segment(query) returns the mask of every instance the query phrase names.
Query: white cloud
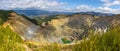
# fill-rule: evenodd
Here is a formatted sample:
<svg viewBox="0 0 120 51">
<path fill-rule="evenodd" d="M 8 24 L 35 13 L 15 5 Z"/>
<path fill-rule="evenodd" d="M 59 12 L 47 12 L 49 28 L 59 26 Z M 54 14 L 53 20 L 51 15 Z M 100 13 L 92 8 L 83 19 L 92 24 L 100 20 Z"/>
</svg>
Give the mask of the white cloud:
<svg viewBox="0 0 120 51">
<path fill-rule="evenodd" d="M 71 12 L 80 12 L 93 11 L 105 13 L 113 13 L 117 14 L 120 13 L 120 9 L 115 9 L 109 8 L 109 6 L 118 5 L 120 5 L 120 0 L 113 0 L 113 2 L 110 0 L 102 0 L 100 1 L 104 2 L 104 8 L 103 6 L 101 7 L 94 7 L 87 5 L 83 5 L 85 4 L 77 6 L 76 8 L 72 8 L 68 6 L 66 2 L 57 2 L 57 0 L 1 0 L 0 3 L 0 9 L 29 9 L 27 8 L 31 9 L 29 8 L 41 9 L 39 10 L 43 9 L 42 10 L 57 11 L 61 11 L 68 12 L 66 11 Z"/>
<path fill-rule="evenodd" d="M 18 8 L 22 9 L 31 8 L 43 9 L 47 10 L 46 9 L 52 10 L 51 9 L 55 10 L 56 9 L 57 11 L 57 8 L 61 8 L 60 7 L 65 5 L 67 3 L 60 2 L 62 3 L 60 3 L 55 0 L 1 0 L 0 3 L 0 9 L 14 9 Z"/>
<path fill-rule="evenodd" d="M 120 13 L 120 9 L 114 9 L 107 7 L 98 7 L 96 8 L 91 6 L 85 5 L 80 5 L 75 8 L 77 9 L 74 9 L 76 13 L 77 12 L 85 12 L 92 11 L 105 13 L 110 13 L 119 14 Z M 73 10 L 72 9 L 72 11 L 73 11 Z"/>
<path fill-rule="evenodd" d="M 106 3 L 110 1 L 108 0 L 101 0 L 102 2 L 106 2 Z"/>
<path fill-rule="evenodd" d="M 118 9 L 114 9 L 107 7 L 99 7 L 95 9 L 96 11 L 104 13 L 113 13 L 117 14 L 120 13 L 119 11 L 118 13 Z"/>
<path fill-rule="evenodd" d="M 100 1 L 104 2 L 104 6 L 108 7 L 116 5 L 119 5 L 120 7 L 120 0 L 102 0 Z"/>
<path fill-rule="evenodd" d="M 81 12 L 92 11 L 93 11 L 94 8 L 88 5 L 81 5 L 77 6 L 76 10 L 79 12 L 80 11 Z"/>
</svg>

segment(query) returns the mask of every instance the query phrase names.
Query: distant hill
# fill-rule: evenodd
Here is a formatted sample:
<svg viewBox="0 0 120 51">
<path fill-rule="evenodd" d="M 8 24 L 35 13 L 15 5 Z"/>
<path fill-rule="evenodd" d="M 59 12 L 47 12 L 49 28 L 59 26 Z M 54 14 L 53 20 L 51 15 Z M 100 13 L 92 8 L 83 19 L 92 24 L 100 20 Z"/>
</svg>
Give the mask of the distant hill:
<svg viewBox="0 0 120 51">
<path fill-rule="evenodd" d="M 72 14 L 69 12 L 63 12 L 51 11 L 39 10 L 13 10 L 16 12 L 20 14 L 23 14 L 27 16 L 37 16 L 50 15 L 63 14 Z"/>
<path fill-rule="evenodd" d="M 104 16 L 102 17 L 109 16 L 113 16 L 115 14 L 109 13 L 104 13 L 91 11 L 87 12 L 64 12 L 52 11 L 39 10 L 34 9 L 32 10 L 13 10 L 16 12 L 20 14 L 22 14 L 30 17 L 37 16 L 42 16 L 47 15 L 47 16 L 61 14 L 65 14 L 70 15 L 74 13 L 77 14 L 75 13 L 84 14 L 90 14 L 98 16 Z"/>
<path fill-rule="evenodd" d="M 114 16 L 116 14 L 110 13 L 104 13 L 91 11 L 89 12 L 80 12 L 80 14 L 92 14 L 93 15 L 105 17 L 106 16 Z"/>
</svg>

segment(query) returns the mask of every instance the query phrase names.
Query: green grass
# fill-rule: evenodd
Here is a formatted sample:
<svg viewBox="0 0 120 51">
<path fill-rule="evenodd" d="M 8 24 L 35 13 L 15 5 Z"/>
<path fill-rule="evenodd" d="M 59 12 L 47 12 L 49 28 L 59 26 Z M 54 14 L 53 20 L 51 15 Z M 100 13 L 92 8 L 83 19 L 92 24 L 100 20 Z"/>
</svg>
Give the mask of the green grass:
<svg viewBox="0 0 120 51">
<path fill-rule="evenodd" d="M 23 44 L 23 43 L 22 39 L 18 36 L 19 35 L 14 32 L 8 27 L 4 28 L 1 26 L 0 27 L 0 51 L 25 51 L 25 50 L 22 44 Z"/>
</svg>

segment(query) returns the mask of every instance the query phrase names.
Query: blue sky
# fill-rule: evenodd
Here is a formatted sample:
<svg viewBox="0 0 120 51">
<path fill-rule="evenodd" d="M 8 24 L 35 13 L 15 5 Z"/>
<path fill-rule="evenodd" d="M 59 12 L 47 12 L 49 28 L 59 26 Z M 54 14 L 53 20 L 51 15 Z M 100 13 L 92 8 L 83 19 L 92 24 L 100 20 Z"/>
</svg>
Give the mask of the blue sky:
<svg viewBox="0 0 120 51">
<path fill-rule="evenodd" d="M 1 0 L 0 3 L 0 9 L 9 10 L 22 9 L 20 10 L 35 9 L 44 10 L 53 11 L 57 11 L 64 12 L 62 11 L 67 12 L 82 12 L 93 11 L 97 12 L 110 13 L 120 14 L 120 0 Z"/>
<path fill-rule="evenodd" d="M 75 7 L 80 5 L 84 5 L 82 4 L 86 5 L 90 5 L 96 7 L 98 7 L 102 5 L 104 3 L 99 0 L 88 0 L 90 1 L 86 0 L 57 0 L 60 2 L 67 2 L 68 6 L 70 7 L 71 6 Z"/>
</svg>

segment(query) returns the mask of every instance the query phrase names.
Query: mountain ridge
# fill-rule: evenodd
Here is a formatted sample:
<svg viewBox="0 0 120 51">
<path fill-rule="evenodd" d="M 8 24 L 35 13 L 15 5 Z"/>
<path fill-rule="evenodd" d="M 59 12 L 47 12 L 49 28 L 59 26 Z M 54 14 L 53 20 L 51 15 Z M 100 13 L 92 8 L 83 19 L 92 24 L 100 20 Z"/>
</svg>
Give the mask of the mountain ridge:
<svg viewBox="0 0 120 51">
<path fill-rule="evenodd" d="M 76 13 L 81 14 L 90 14 L 98 16 L 104 16 L 102 17 L 108 16 L 112 16 L 116 14 L 110 13 L 104 13 L 92 11 L 84 12 L 66 12 L 62 11 L 62 12 L 57 11 L 53 11 L 39 10 L 13 10 L 16 12 L 20 14 L 21 14 L 32 17 L 37 16 L 41 16 L 46 15 L 50 16 L 51 15 L 64 14 L 69 15 L 74 14 L 78 14 Z"/>
</svg>

